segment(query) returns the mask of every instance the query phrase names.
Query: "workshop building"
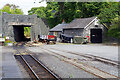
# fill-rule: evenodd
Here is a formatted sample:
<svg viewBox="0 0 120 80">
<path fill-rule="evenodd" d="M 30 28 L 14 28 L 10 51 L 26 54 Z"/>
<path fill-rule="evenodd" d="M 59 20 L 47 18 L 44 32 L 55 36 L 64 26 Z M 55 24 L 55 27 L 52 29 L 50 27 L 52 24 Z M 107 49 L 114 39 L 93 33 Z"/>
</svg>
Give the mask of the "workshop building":
<svg viewBox="0 0 120 80">
<path fill-rule="evenodd" d="M 72 37 L 76 36 L 89 37 L 90 39 L 90 41 L 88 42 L 95 43 L 102 43 L 103 40 L 107 31 L 107 28 L 102 24 L 100 24 L 98 19 L 96 18 L 98 17 L 91 17 L 89 18 L 81 18 L 75 19 L 71 22 L 64 28 L 63 29 L 63 34 L 71 36 L 74 36 Z"/>
<path fill-rule="evenodd" d="M 51 35 L 54 35 L 59 38 L 60 36 L 61 33 L 62 35 L 63 29 L 64 28 L 68 25 L 65 21 L 64 23 L 64 19 L 62 23 L 57 25 L 51 29 L 49 30 L 51 31 L 49 31 Z"/>
</svg>

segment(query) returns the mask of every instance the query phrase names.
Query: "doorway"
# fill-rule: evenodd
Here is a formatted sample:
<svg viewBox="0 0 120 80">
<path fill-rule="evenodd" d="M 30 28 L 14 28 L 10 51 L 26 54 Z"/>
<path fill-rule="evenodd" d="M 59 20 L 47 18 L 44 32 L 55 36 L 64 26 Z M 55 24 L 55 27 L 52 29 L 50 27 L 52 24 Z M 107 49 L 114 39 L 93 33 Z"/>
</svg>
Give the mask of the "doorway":
<svg viewBox="0 0 120 80">
<path fill-rule="evenodd" d="M 91 29 L 90 32 L 91 33 L 90 35 L 91 39 L 90 37 L 91 40 L 91 43 L 102 43 L 102 29 Z"/>
</svg>

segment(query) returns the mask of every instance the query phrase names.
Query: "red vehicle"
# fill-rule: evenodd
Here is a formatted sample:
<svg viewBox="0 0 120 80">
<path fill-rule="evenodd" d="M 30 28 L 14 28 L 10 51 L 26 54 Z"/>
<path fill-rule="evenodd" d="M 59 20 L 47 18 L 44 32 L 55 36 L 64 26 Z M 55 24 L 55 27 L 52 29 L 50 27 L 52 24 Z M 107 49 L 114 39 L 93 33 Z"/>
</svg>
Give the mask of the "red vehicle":
<svg viewBox="0 0 120 80">
<path fill-rule="evenodd" d="M 55 39 L 55 36 L 53 35 L 48 35 L 48 39 L 50 40 L 51 39 Z"/>
<path fill-rule="evenodd" d="M 53 35 L 48 35 L 47 44 L 50 44 L 52 42 L 54 44 L 56 44 L 56 37 Z"/>
<path fill-rule="evenodd" d="M 53 35 L 42 35 L 39 37 L 39 41 L 43 42 L 48 44 L 52 42 L 52 43 L 56 44 L 56 37 Z"/>
</svg>

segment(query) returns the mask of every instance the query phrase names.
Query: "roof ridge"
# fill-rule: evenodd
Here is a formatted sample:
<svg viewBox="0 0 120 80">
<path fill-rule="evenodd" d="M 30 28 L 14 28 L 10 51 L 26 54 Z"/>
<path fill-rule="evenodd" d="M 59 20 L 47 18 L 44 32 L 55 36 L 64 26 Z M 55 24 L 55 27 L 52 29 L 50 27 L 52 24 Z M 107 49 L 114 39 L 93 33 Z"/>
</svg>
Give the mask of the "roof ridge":
<svg viewBox="0 0 120 80">
<path fill-rule="evenodd" d="M 95 20 L 96 16 L 92 16 L 94 17 L 82 18 L 76 18 L 72 21 L 70 23 L 75 21 L 76 20 L 82 20 L 94 18 Z"/>
</svg>

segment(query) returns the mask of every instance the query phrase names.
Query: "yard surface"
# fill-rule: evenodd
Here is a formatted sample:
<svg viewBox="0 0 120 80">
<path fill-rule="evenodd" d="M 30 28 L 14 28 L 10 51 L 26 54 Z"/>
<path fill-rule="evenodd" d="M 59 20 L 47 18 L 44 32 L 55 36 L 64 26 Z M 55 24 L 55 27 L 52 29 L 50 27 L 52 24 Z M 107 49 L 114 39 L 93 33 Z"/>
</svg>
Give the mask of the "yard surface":
<svg viewBox="0 0 120 80">
<path fill-rule="evenodd" d="M 87 44 L 83 45 L 73 44 L 58 44 L 54 45 L 42 45 L 38 47 L 27 47 L 27 49 L 35 53 L 37 58 L 41 61 L 48 67 L 57 74 L 61 77 L 64 78 L 99 78 L 94 75 L 87 72 L 83 69 L 81 69 L 65 61 L 66 59 L 67 58 L 71 60 L 71 59 L 76 61 L 78 62 L 82 62 L 91 66 L 93 66 L 99 69 L 109 73 L 113 75 L 118 76 L 118 68 L 114 66 L 109 65 L 101 62 L 88 60 L 85 60 L 83 56 L 82 58 L 81 56 L 69 53 L 69 52 L 73 52 L 77 54 L 85 54 L 85 55 L 89 54 L 102 57 L 108 59 L 115 60 L 113 61 L 118 61 L 118 46 L 108 46 L 100 44 Z M 95 71 L 92 72 L 95 73 Z"/>
<path fill-rule="evenodd" d="M 47 67 L 59 76 L 59 77 L 64 78 L 87 78 L 85 79 L 91 78 L 89 79 L 95 78 L 99 78 L 99 75 L 103 76 L 102 75 L 104 74 L 98 73 L 100 72 L 96 70 L 99 69 L 105 72 L 109 73 L 113 75 L 118 76 L 118 68 L 115 66 L 108 64 L 106 64 L 102 62 L 97 61 L 93 59 L 86 58 L 82 56 L 79 55 L 83 54 L 81 55 L 85 55 L 89 54 L 98 56 L 102 57 L 116 61 L 118 61 L 118 46 L 108 46 L 100 44 L 83 44 L 85 45 L 77 44 L 62 44 L 48 45 L 44 45 L 44 44 L 37 47 L 27 47 L 27 46 L 23 49 L 26 49 L 26 51 L 31 51 L 31 54 L 37 58 Z M 12 47 L 0 47 L 0 60 L 1 58 L 0 63 L 1 61 L 0 70 L 0 77 L 11 78 L 29 78 L 29 77 L 23 68 L 19 62 L 18 63 L 14 57 L 15 51 Z M 97 68 L 98 69 L 94 70 L 91 68 L 84 66 L 85 65 L 87 65 L 92 66 Z M 95 72 L 97 75 L 97 76 L 94 74 Z M 75 66 L 78 65 L 80 66 Z M 111 78 L 113 77 L 108 77 Z"/>
<path fill-rule="evenodd" d="M 81 45 L 77 44 L 79 45 L 75 44 L 77 45 L 71 44 L 64 44 L 66 45 L 62 44 L 58 44 L 54 45 L 45 45 L 38 47 L 30 49 L 33 51 L 39 52 L 40 48 L 41 47 L 45 47 L 47 49 L 48 48 L 52 48 L 57 49 L 64 50 L 72 52 L 75 52 L 79 54 L 79 53 L 86 54 L 90 54 L 102 57 L 117 61 L 118 61 L 118 48 L 120 47 L 116 46 L 108 46 L 100 44 L 87 44 Z"/>
</svg>

